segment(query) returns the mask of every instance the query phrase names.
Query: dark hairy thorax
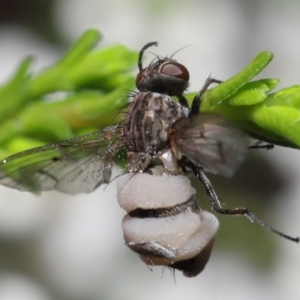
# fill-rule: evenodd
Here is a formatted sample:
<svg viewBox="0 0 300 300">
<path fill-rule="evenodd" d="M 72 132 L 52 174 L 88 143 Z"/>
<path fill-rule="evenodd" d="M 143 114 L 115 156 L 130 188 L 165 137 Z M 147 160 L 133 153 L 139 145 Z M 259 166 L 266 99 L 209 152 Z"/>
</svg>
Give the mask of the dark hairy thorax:
<svg viewBox="0 0 300 300">
<path fill-rule="evenodd" d="M 132 164 L 139 165 L 139 160 L 144 160 L 140 157 L 146 157 L 148 161 L 154 160 L 157 153 L 162 150 L 169 147 L 168 132 L 169 127 L 176 121 L 181 118 L 187 116 L 189 110 L 173 100 L 170 96 L 154 92 L 140 92 L 135 95 L 130 105 L 123 124 L 123 132 L 122 136 L 129 155 L 133 156 L 129 161 L 129 168 L 131 170 L 130 161 L 133 160 Z M 144 170 L 148 163 L 141 168 L 137 168 L 140 170 Z"/>
</svg>

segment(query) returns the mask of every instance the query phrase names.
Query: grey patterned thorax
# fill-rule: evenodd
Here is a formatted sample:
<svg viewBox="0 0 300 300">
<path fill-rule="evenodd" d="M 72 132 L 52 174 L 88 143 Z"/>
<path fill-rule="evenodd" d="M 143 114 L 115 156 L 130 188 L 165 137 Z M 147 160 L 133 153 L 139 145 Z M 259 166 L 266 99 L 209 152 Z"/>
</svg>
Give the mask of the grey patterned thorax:
<svg viewBox="0 0 300 300">
<path fill-rule="evenodd" d="M 123 137 L 128 153 L 128 169 L 133 172 L 142 171 L 146 169 L 150 164 L 160 160 L 160 151 L 165 150 L 168 146 L 168 131 L 170 127 L 174 122 L 183 117 L 187 117 L 188 109 L 175 102 L 170 96 L 153 92 L 141 92 L 136 94 L 130 105 L 125 119 L 123 125 Z"/>
</svg>

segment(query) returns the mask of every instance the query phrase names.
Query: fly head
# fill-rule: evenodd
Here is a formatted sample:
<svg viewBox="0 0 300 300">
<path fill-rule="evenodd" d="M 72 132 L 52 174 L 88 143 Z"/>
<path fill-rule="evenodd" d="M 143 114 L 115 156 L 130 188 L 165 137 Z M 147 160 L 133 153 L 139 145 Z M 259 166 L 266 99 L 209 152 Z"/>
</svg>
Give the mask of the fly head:
<svg viewBox="0 0 300 300">
<path fill-rule="evenodd" d="M 179 63 L 175 60 L 167 57 L 163 58 L 157 58 L 145 68 L 143 68 L 142 63 L 142 59 L 144 51 L 148 48 L 154 45 L 157 46 L 157 42 L 150 42 L 141 49 L 138 64 L 139 68 L 139 72 L 136 78 L 136 84 L 137 88 L 141 91 L 150 91 L 169 95 L 170 96 L 176 96 L 180 98 L 188 86 L 189 77 L 189 73 L 185 66 Z"/>
</svg>

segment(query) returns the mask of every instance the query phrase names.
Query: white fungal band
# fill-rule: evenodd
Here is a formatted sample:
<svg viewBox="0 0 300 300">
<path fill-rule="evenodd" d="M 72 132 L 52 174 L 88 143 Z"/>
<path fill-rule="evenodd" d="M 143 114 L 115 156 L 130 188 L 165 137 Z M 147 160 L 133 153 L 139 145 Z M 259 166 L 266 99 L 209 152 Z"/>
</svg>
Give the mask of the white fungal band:
<svg viewBox="0 0 300 300">
<path fill-rule="evenodd" d="M 154 241 L 159 245 L 163 245 L 170 250 L 170 257 L 166 257 L 147 260 L 151 265 L 168 265 L 175 262 L 192 258 L 201 252 L 210 241 L 215 237 L 219 224 L 217 218 L 213 215 L 205 211 L 199 211 L 199 213 L 194 213 L 189 211 L 180 214 L 175 217 L 157 218 L 148 218 L 144 219 L 136 218 L 131 218 L 128 214 L 124 218 L 122 224 L 125 242 L 129 245 L 134 245 L 131 243 L 141 244 Z"/>
<path fill-rule="evenodd" d="M 183 271 L 184 275 L 190 277 L 198 275 L 203 269 L 208 261 L 213 244 L 219 225 L 217 218 L 212 214 L 202 210 L 198 207 L 195 195 L 195 189 L 191 187 L 190 181 L 186 176 L 180 175 L 175 176 L 166 174 L 159 176 L 139 173 L 134 175 L 130 174 L 123 175 L 119 178 L 117 187 L 118 191 L 118 199 L 120 206 L 129 213 L 124 217 L 122 224 L 126 245 L 139 254 L 142 261 L 149 265 L 162 265 L 171 267 Z"/>
<path fill-rule="evenodd" d="M 150 175 L 145 173 L 138 173 L 136 174 L 127 174 L 120 176 L 117 183 L 118 199 L 119 205 L 128 212 L 132 211 L 138 208 L 145 209 L 154 209 L 171 207 L 184 202 L 191 198 L 195 193 L 195 189 L 190 184 L 190 180 L 185 176 L 180 175 L 178 176 L 165 175 L 159 176 Z"/>
</svg>

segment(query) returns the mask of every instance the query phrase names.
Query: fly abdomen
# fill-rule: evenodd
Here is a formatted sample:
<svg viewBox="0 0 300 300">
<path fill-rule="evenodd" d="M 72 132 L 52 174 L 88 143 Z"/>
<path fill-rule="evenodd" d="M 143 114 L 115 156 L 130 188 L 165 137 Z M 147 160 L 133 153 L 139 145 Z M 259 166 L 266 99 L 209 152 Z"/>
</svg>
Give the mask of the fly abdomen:
<svg viewBox="0 0 300 300">
<path fill-rule="evenodd" d="M 209 258 L 215 237 L 219 224 L 215 216 L 203 210 L 198 206 L 195 191 L 191 186 L 188 177 L 181 175 L 172 175 L 169 171 L 164 171 L 160 175 L 138 174 L 133 175 L 129 174 L 123 175 L 118 181 L 118 199 L 120 206 L 129 213 L 124 217 L 122 224 L 125 242 L 128 247 L 139 254 L 142 261 L 151 266 L 156 265 L 166 266 L 183 271 L 184 275 L 188 277 L 192 277 L 198 275 L 204 268 Z"/>
</svg>

